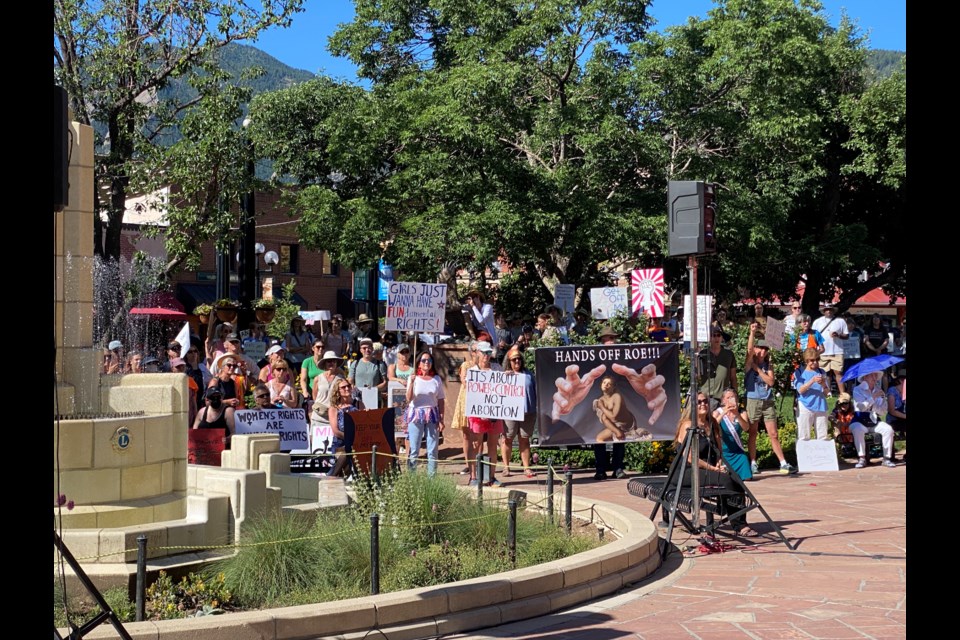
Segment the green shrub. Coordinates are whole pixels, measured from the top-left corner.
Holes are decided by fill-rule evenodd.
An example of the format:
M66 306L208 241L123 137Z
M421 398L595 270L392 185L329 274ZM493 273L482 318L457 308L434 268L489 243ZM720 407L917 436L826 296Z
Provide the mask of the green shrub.
M216 574L222 572L226 586L244 606L261 606L282 594L310 587L325 578L320 569L318 542L314 536L313 517L305 514L284 512L280 514L253 518L245 528L236 554L212 565L212 571Z
M190 573L176 584L166 572L161 570L157 579L146 590L145 608L148 619L158 620L191 617L203 611L207 614L221 612L231 604L232 596L225 584L224 574L214 573L207 576Z
M71 621L75 627L79 627L101 614L101 609L92 597L81 587L81 593L65 597L62 587L62 583L58 580L54 580L54 627L68 628ZM114 612L121 622L131 622L135 620L136 612L135 603L130 601L127 589L123 587L116 587L106 590L101 594L108 605ZM70 615L68 623L67 611L68 607Z

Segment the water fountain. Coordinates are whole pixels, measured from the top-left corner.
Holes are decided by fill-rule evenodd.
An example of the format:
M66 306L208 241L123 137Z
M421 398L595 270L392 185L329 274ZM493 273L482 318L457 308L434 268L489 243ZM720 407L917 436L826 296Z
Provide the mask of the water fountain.
M75 505L54 507L54 524L64 542L98 586L129 585L135 573L137 537L148 536L147 555L154 567L189 565L212 555L198 550L239 540L244 521L256 512L277 511L283 506L319 506L323 496L340 503L339 495L319 488L323 481L308 474L290 476L289 455L279 453L279 441L276 435L236 436L220 467L187 464L188 392L185 374L100 375L101 349L93 344L95 318L94 279L100 269L93 255L93 129L72 122L69 204L62 213L55 213L55 286L54 505L61 494Z

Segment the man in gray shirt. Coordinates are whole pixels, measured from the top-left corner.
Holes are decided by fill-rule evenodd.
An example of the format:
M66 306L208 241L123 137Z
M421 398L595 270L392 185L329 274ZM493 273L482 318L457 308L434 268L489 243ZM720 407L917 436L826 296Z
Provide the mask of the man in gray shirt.
M350 364L348 376L351 383L358 389L374 387L378 388L380 393L385 393L387 382L386 365L373 357L373 340L369 338L362 338L359 342L361 359Z

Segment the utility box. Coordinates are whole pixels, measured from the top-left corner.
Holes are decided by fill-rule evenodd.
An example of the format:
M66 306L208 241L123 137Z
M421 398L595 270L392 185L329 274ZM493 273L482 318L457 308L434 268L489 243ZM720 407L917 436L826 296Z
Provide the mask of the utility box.
M712 254L717 252L715 230L716 200L716 190L714 184L701 181L670 181L668 187L668 256L673 257L679 256Z

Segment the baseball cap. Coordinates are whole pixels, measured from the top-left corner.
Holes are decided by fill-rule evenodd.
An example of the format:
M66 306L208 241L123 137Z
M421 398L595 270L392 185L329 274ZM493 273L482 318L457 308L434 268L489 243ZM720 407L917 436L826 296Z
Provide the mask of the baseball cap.
M123 347L123 345L121 341L117 340L112 340L108 345L108 349L113 350L119 349Z
M362 338L359 342L358 344L360 345L369 344L372 348L373 342L374 341L370 338Z
M399 345L398 349L396 350L399 352L406 351L410 351L410 347L409 345L404 343L404 344Z
M186 365L185 361L181 358L177 357L170 360L169 362L171 370L179 366L184 366Z
M208 387L204 395L208 398L215 396L222 397L222 391L217 387Z
M770 348L767 342L766 341L761 339L762 340L757 340L753 345L757 348L765 348L769 349Z
M280 345L273 345L265 352L265 356L268 356L279 352L284 350L284 348Z
M172 341L168 343L167 349L170 350L174 350L178 351L182 348L181 347L180 343L176 341Z
M486 341L481 341L476 344L476 351L483 353L493 353L493 349L491 344Z
M231 333L226 337L226 341L240 343L241 341L240 337L235 333Z

